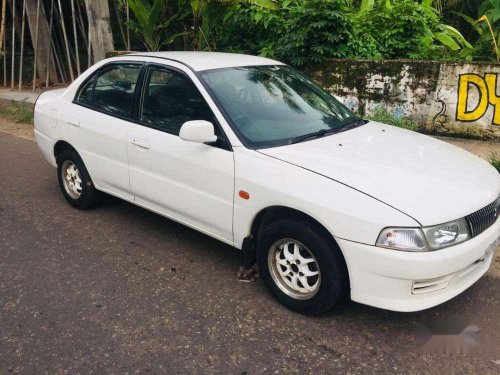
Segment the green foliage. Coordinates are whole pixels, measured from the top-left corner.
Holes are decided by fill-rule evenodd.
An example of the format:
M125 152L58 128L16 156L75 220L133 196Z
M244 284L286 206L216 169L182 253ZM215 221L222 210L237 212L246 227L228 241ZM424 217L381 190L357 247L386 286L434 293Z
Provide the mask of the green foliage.
M481 60L485 61L498 59L499 52L498 47L500 44L500 0L475 0L470 2L457 0L448 2L444 0L436 0L435 6L441 13L441 17L449 22L454 24L470 42L472 46L472 51L470 51L470 57L474 60ZM492 24L490 29L488 23Z
M438 30L433 33L433 37L440 42L440 45L434 46L434 53L430 53L430 57L435 59L444 58L459 60L461 59L469 61L472 59L473 47L456 28L446 24L438 24Z
M352 25L352 29L348 41L348 57L352 58L375 59L380 59L384 57L380 50L380 42L377 37L380 31L374 29L373 25L367 17L366 13L363 11L358 12L353 12L350 18Z
M485 22L477 23L479 17L486 14L492 25L494 39L500 43L500 0L268 0L129 0L132 18L129 24L134 34L140 38L148 50L167 48L239 52L272 57L297 66L321 63L325 58L342 57L377 59L399 59L404 58L446 60L493 60L492 45L493 39ZM127 0L118 0L121 8ZM174 42L176 47L169 47ZM184 38L176 40L180 35Z
M347 53L347 43L350 24L346 12L346 8L348 4L346 0L297 0L293 1L287 0L282 3L279 20L280 27L276 30L269 29L270 34L276 32L276 38L270 46L274 51L274 55L279 59L287 61L296 66L300 66L309 63L321 63L325 57L345 57Z
M385 109L381 107L378 107L371 116L367 117L371 120L383 123L410 130L415 131L422 131L421 127L415 122L411 120L396 116Z
M374 0L362 0L359 9L360 13L369 11L373 9L375 2Z
M319 63L329 57L342 57L347 56L347 42L351 26L348 16L348 0L283 0L277 11L243 5L231 8L231 12L225 17L224 22L218 32L220 40L219 45L222 49L259 54L263 56L272 57L299 66L310 63Z
M283 60L297 66L322 62L324 58L343 57L377 59L394 59L401 58L471 60L472 47L457 29L449 25L441 23L437 12L431 7L413 0L362 0L358 9L353 8L351 1L343 0L282 0L278 11L253 7L244 5L228 8L224 21L215 33L219 49L240 52L258 54Z
M476 23L474 26L479 35L478 44L478 51L485 57L490 57L496 54L498 57L498 47L500 44L500 0L484 0L479 7L477 17L478 19L484 16L487 18L493 32L491 33L487 22ZM497 51L494 50L494 45L496 44Z
M477 30L480 35L480 37L478 41L481 48L487 49L488 44L492 50L492 54L496 56L497 62L500 62L500 52L498 47L500 44L500 0L485 0L481 5L478 12L480 17L474 26L477 26Z
M437 15L430 9L412 0L396 0L392 4L384 3L377 4L371 11L361 11L353 15L355 28L349 42L350 57L380 57L388 59L401 58L425 58L428 54L433 43L433 30L437 29L439 22Z
M445 125L434 128L427 127L411 119L396 116L382 107L377 107L371 116L367 116L368 119L379 122L422 133L432 135L444 136L457 138L481 140L489 140L497 142L499 139L500 133L493 129L485 129L481 127L472 125Z
M444 23L439 23L436 28L432 30L434 42L429 49L428 58L434 59L457 60L472 60L472 55L473 47L466 39L461 32L451 25ZM426 9L434 12L441 17L443 11L443 7L455 7L463 0L422 0L422 6ZM431 7L434 3L435 8Z
M33 105L29 103L25 102L21 102L11 101L9 104L0 104L0 117L2 117L13 121L17 123L25 123L29 124L33 123L33 115L34 117L33 109Z
M167 0L154 0L152 5L149 0L128 0L129 7L135 18L131 18L129 22L129 26L141 39L148 51L158 51L163 44L171 44L178 37L185 34L185 32L171 34L167 36L165 32L179 15L178 13L167 18Z
M258 9L271 9L275 10L277 7L275 2L271 0L190 0L189 2L192 10L193 18L193 49L198 50L211 49L212 32L215 26L221 22L226 14L229 12L232 5L236 5L244 3L253 5Z
M279 27L278 20L278 11L272 11L266 8L259 7L242 2L229 7L221 22L215 28L215 37L218 49L230 52L236 52L247 53L256 55L273 56L273 51L269 48L275 36L269 35L270 31Z
M424 129L423 132L433 135L440 135L450 137L461 138L465 139L486 140L490 140L496 142L500 141L500 132L496 131L495 128L483 128L476 125L473 124L469 125L443 125L438 128L434 129Z
M500 173L500 158L496 153L492 153L488 159L492 166L496 168L499 173Z
M358 11L352 13L353 32L349 42L350 57L367 58L407 58L430 59L461 59L470 60L473 48L464 37L456 28L440 22L438 14L435 9L431 7L432 0L425 0L420 4L413 0L406 0L380 1L375 4L369 0L363 0Z

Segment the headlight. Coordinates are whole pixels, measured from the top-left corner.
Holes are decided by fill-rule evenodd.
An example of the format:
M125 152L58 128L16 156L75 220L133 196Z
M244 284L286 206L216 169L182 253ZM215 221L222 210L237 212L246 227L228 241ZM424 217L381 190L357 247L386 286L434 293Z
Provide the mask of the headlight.
M385 247L398 250L413 251L423 251L427 250L424 237L421 229L413 228L386 228L381 232L377 241L377 246Z
M406 251L420 251L435 250L460 243L470 238L469 227L465 218L455 221L430 227L418 228L387 228L381 231L376 244L377 246Z
M464 218L456 221L451 222L431 227L423 228L428 245L431 250L442 248L460 243L470 238L469 227L467 222Z

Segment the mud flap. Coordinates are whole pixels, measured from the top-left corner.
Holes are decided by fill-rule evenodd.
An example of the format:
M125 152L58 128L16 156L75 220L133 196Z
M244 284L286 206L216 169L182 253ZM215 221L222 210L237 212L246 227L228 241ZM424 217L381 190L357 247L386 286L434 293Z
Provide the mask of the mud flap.
M252 237L246 237L243 242L242 251L241 261L237 276L237 281L242 282L252 282L256 281L259 277L259 270L257 265L255 244Z

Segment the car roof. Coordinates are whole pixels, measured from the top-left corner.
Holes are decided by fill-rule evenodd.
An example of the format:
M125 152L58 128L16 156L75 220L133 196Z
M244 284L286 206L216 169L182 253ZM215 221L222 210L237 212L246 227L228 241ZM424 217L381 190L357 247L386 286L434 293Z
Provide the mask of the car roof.
M189 66L192 69L196 71L200 71L223 68L245 66L268 65L283 65L283 63L270 59L256 56L231 53L209 52L181 51L170 51L166 52L140 52L129 54L129 56L142 56L156 58L161 58L173 60Z

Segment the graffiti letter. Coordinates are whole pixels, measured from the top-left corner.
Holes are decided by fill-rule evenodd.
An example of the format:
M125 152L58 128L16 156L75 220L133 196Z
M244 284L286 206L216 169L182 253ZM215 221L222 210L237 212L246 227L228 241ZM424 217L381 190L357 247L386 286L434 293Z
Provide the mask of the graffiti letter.
M500 125L500 97L496 93L497 74L491 73L486 73L484 79L486 83L488 91L489 102L494 108L492 123L495 125Z
M480 119L486 111L488 104L488 91L484 79L476 74L461 74L459 81L457 111L457 120L462 121L474 121ZM479 101L476 107L471 111L467 111L469 84L475 85L479 92Z

